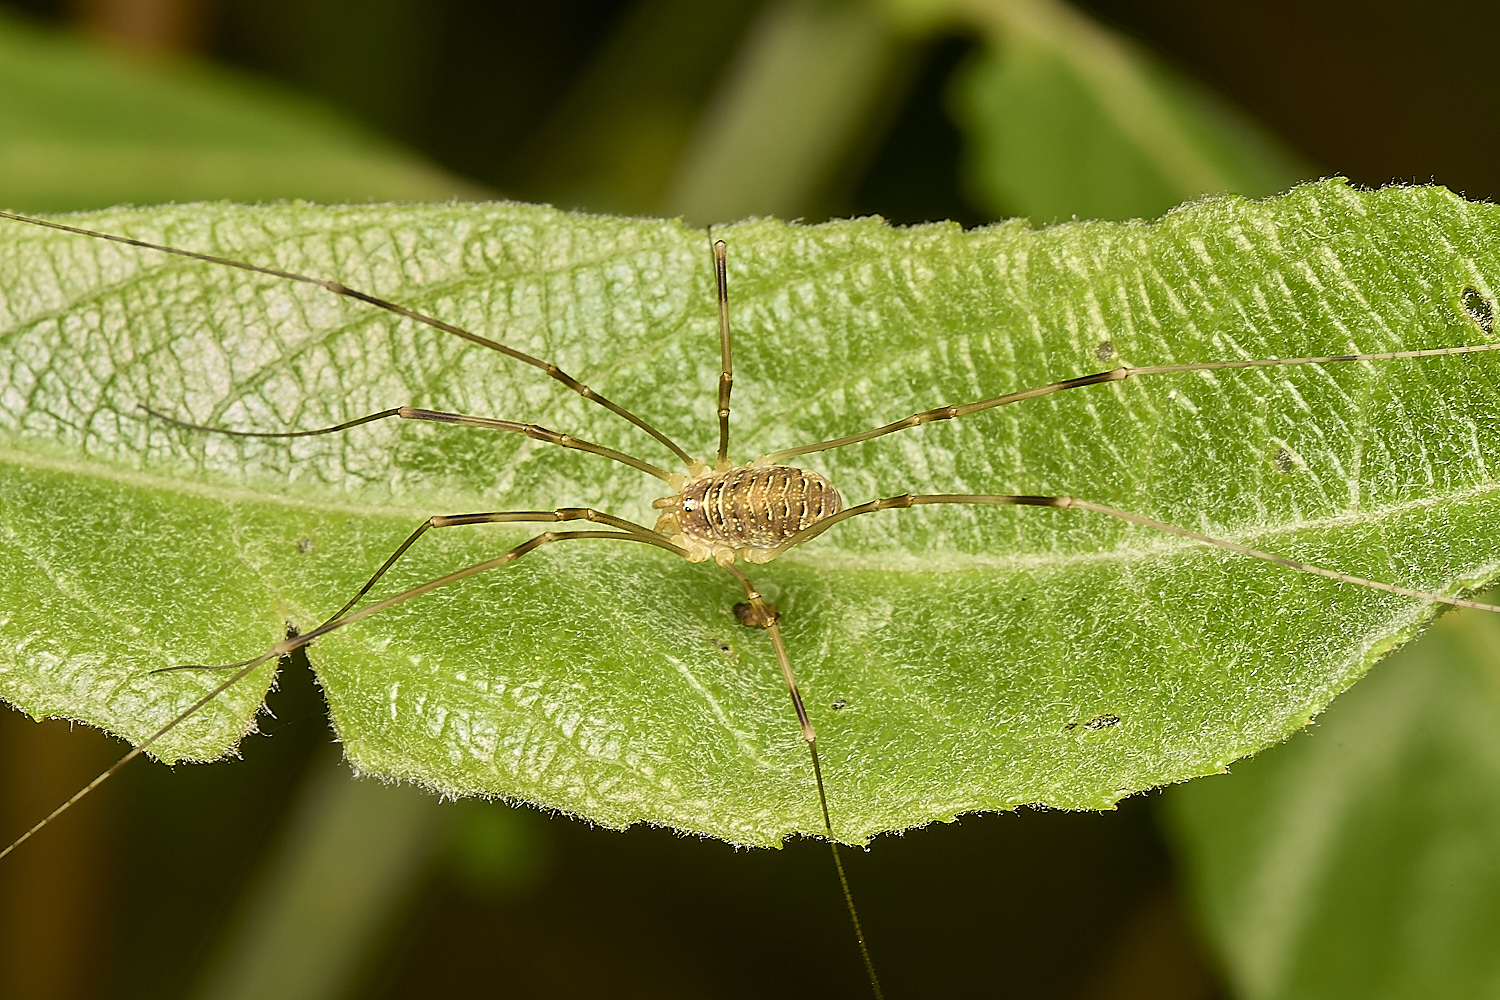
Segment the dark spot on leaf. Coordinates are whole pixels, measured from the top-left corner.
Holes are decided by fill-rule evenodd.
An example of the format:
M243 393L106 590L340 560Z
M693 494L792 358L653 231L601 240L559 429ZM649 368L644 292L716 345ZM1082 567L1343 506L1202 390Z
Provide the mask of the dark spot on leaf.
M1113 727L1121 721L1117 715L1109 714L1101 714L1096 716L1083 725L1087 728L1093 730L1100 730Z
M311 538L305 537L298 540L296 546L299 553L306 554L311 552L313 548L313 542Z
M847 706L847 701L841 698L834 701L831 705L832 710L841 710Z
M718 638L713 638L713 643L720 652L727 655L732 655L733 651L731 645L725 640Z
M1465 310L1486 335L1492 335L1494 327L1494 312L1491 302L1476 289L1471 286L1465 288L1462 294L1462 303Z
M741 623L748 627L767 628L780 618L774 607L768 603L763 604L764 611L758 610L747 602L738 602L733 607L734 614Z
M1077 727L1078 723L1074 722L1071 722L1065 725L1065 730L1071 730Z
M1111 359L1115 354L1115 348L1111 340L1105 340L1096 347L1094 352L1097 359L1101 362L1105 362Z
M1275 454L1273 460L1278 472L1288 475L1293 474L1296 470L1296 464L1290 452L1284 448L1279 448Z

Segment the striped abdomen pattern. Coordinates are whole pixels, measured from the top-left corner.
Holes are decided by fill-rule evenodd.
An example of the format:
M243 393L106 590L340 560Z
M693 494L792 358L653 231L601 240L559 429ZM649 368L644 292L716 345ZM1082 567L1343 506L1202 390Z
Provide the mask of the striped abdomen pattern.
M737 549L748 548L767 549L775 547L798 531L842 510L840 494L826 479L812 472L785 465L736 469L692 480L683 488L677 522L683 534L692 540Z

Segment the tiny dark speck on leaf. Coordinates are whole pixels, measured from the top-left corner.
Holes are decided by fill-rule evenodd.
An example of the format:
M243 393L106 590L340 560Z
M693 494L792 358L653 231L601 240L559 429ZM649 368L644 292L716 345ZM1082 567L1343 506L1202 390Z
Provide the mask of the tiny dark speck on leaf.
M1273 460L1278 472L1289 475L1294 474L1296 466L1295 462L1290 453L1284 448L1279 448L1275 454Z
M1115 348L1111 340L1105 340L1098 345L1095 350L1095 356L1101 362L1105 362L1111 359L1115 353Z
M729 655L733 652L731 645L723 639L715 638L713 642L717 649L722 653Z
M1117 715L1109 714L1101 714L1096 716L1084 724L1086 728L1093 730L1100 730L1112 727L1118 724L1121 720Z
M313 548L313 542L311 538L305 537L298 540L296 544L298 552L304 554L310 553Z
M834 701L831 705L832 710L841 710L847 706L847 700L841 698Z

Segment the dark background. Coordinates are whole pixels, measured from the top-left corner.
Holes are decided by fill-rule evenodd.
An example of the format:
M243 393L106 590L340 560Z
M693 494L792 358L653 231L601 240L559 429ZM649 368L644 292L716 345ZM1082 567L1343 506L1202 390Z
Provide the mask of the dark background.
M533 201L555 197L536 156L586 70L632 10L623 0L560 0L543 4L498 0L79 0L7 0L4 6L125 36L144 46L182 47L298 87L415 146L442 164L511 196ZM1210 5L1189 0L1090 0L1078 4L1212 87L1264 124L1321 171L1342 174L1366 186L1396 181L1437 181L1476 199L1492 198L1500 187L1500 145L1494 126L1500 91L1488 43L1500 29L1500 7L1475 0L1264 0ZM973 44L964 38L928 42L909 87L895 95L884 141L831 207L843 214L877 212L902 223L939 218L988 221L964 201L956 181L960 142L942 103L947 74ZM684 82L696 82L704 102L758 5L748 0L717 0L716 31L693 32L694 51L677 72Z

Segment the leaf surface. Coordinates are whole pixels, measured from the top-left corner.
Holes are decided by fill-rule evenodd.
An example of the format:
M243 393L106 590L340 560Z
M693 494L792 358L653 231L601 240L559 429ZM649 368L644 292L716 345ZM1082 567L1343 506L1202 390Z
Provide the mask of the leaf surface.
M147 672L162 665L236 662L322 620L429 514L589 505L649 524L663 485L626 467L501 432L387 421L331 436L274 442L201 434L151 420L140 405L236 430L308 430L401 404L533 421L666 465L671 457L647 436L532 370L438 332L311 287L11 224L0 241L0 575L0 695L32 715L68 715L139 741L220 677ZM1433 613L1425 604L1285 571L1082 511L949 507L880 513L846 523L751 575L782 612L792 659L817 726L837 835L850 841L983 808L1106 808L1128 793L1214 771L1291 733ZM1229 197L1190 205L1155 223L891 229L875 218L808 227L762 220L715 231L730 243L737 461L956 403L1114 366L1450 346L1488 339L1462 298L1495 300L1489 277L1500 272L1500 213L1434 188L1361 193L1328 181L1263 203ZM309 649L347 754L360 771L418 782L450 794L506 795L618 826L644 820L754 845L821 828L809 765L765 635L736 623L737 584L721 570L642 546L593 541L559 544L326 637ZM854 502L905 492L1068 493L1367 577L1450 593L1494 577L1499 358L1475 357L1143 378L1061 394L807 458ZM548 358L707 458L715 446L716 327L706 234L669 222L571 215L538 206L186 206L78 217L94 228L334 278ZM446 529L425 537L379 587L385 595L502 552L527 532L489 526ZM252 725L268 669L158 744L163 758L214 759Z

